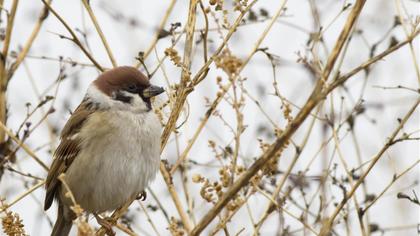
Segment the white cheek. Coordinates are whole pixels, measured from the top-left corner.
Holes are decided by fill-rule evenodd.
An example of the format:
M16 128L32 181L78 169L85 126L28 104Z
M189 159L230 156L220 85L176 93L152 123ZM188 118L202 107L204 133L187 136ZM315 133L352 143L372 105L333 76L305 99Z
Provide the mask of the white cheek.
M130 103L126 103L116 100L115 100L101 92L102 91L98 90L94 84L93 84L89 86L88 91L88 96L92 98L93 100L99 104L99 106L106 109L110 108L123 111L130 111L134 113L138 113L147 112L150 110L147 106L147 105L139 95L135 94L129 93L125 91L122 92L124 96L126 96L131 97L131 101Z
M149 111L149 109L147 105L140 96L136 95L135 94L132 98L130 107L135 110L140 112L145 111Z
M90 83L92 84L88 87L87 93L87 97L96 103L99 104L100 108L104 108L106 109L110 108L113 104L113 99L112 99L107 95L98 89L94 83Z

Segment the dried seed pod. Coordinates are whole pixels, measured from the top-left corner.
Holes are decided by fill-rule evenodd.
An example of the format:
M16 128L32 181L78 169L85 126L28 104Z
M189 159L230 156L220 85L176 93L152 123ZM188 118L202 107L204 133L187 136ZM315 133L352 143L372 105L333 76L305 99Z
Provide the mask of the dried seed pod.
M204 178L199 174L194 174L192 177L192 181L195 183L199 183L204 181Z
M220 68L230 76L238 73L243 64L242 60L233 55L232 54L229 49L224 49L222 53L217 57L215 59L215 63L218 69L219 68Z
M181 57L179 56L177 51L173 48L169 48L165 49L165 55L169 57L170 59L174 64L175 65L179 67L181 67L182 66Z
M19 215L10 211L7 211L5 216L2 217L2 223L3 231L6 235L11 236L23 236L27 235L24 229L24 225L21 220Z
M177 236L181 236L185 235L185 231L182 227L182 226L181 222L173 217L170 218L170 223L168 228L171 233L171 235Z

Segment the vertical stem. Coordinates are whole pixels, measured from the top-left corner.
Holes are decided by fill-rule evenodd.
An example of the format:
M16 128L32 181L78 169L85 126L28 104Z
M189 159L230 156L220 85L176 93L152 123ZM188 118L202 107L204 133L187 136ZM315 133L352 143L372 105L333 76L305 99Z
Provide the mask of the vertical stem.
M191 54L193 46L193 41L195 28L196 20L196 10L198 2L198 0L190 0L189 12L186 31L186 38L184 50L183 65L183 67L181 75L181 89L184 89L188 80L189 80L189 75L190 71L189 70L191 66Z
M6 95L8 80L6 65L7 54L8 54L10 43L12 31L14 23L14 19L16 14L17 7L19 0L14 0L12 4L11 10L8 16L7 21L7 25L5 38L3 46L2 53L0 56L0 123L6 124L7 115L6 112L7 103L6 99ZM0 130L0 144L4 142L6 133L2 130Z
M196 19L196 8L199 0L190 0L189 12L188 17L186 32L186 41L184 51L183 67L181 75L180 86L180 99L177 101L185 101L188 94L186 87L187 83L190 79L189 70L191 63L191 54L193 45L193 41ZM188 233L191 231L192 227L188 215L184 212L184 208L182 206L178 195L172 181L172 177L170 173L162 163L160 169L165 181L167 185L172 198L175 204L184 226ZM178 115L182 109L182 104L175 103L174 111L175 109ZM175 125L177 117L172 116L170 117L175 119L171 124ZM166 143L162 141L162 149Z
M9 80L13 75L14 73L18 68L25 58L37 36L40 31L41 27L43 24L48 15L48 9L45 5L44 7L41 11L37 21L32 31L30 36L28 38L13 64L10 67L7 74ZM47 0L47 3L51 3L52 0Z
M342 49L349 36L352 29L366 1L367 0L358 0L355 4L347 19L347 20L337 40L337 42L334 47L328 59L325 67L322 74L322 79L326 81L328 78Z
M3 59L0 59L1 60L0 65L0 122L2 123L6 123L6 108L7 104L6 99L7 81L7 77L5 71L4 65L3 63ZM5 134L4 130L0 130L0 144L2 144L5 140Z
M146 59L150 54L155 47L159 39L160 34L163 29L164 29L165 25L167 22L177 0L172 0L166 11L164 16L161 21L158 29L155 34L152 42L145 52L144 55L144 59ZM140 62L138 62L135 66L135 67L139 67L140 66Z
M324 84L329 76L342 49L349 36L355 22L361 12L366 0L358 0L349 15L343 29L340 34L333 50L329 57L325 68L322 73L322 77L317 83L311 94L307 100L304 106L293 120L289 124L280 137L269 147L267 151L252 164L233 184L224 194L214 206L199 222L190 234L191 235L199 235L211 222L214 218L223 208L249 181L277 152L281 148L285 145L300 126L306 119L310 113L327 94L322 92Z
M327 218L323 224L319 234L319 236L325 236L329 235L334 222L337 216L345 205L346 205L349 199L354 195L356 190L362 183L373 168L381 158L388 148L394 144L395 139L405 124L412 115L420 103L420 99L418 99L400 122L398 126L394 131L390 137L389 137L387 142L381 149L374 157L367 168L367 170L361 175L357 181L351 188L346 195L342 200L337 206L331 216Z
M108 44L105 36L102 31L92 10L92 9L87 1L88 0L82 0L83 3L90 17L101 40L105 48L109 58L113 66L113 67L117 67L117 64L112 52Z

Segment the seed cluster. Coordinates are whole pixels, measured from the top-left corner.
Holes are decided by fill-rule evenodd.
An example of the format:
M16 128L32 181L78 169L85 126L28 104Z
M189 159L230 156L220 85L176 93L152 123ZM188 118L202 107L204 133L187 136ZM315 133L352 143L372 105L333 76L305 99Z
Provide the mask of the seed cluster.
M4 199L0 197L0 210L5 212L5 215L1 217L2 222L3 232L8 236L23 236L27 235L25 232L24 228L24 224L20 218L19 214L12 212L7 210L7 204L4 203Z
M224 49L220 56L215 59L215 63L218 69L219 68L220 68L229 75L233 75L238 73L243 64L242 60L241 60L232 54L229 49Z
M292 110L290 104L285 102L284 101L282 106L283 114L283 115L285 119L289 122L290 122L294 119L293 118L291 114Z
M223 9L224 1L225 0L209 0L209 4L212 6L214 6L216 11L219 11Z
M181 236L185 235L185 231L182 227L182 226L181 222L180 222L173 217L170 218L170 223L168 228L171 233L171 235L176 236Z
M242 12L243 11L246 6L247 8L248 2L248 0L234 0L234 11L238 11Z
M175 66L182 67L182 65L181 58L176 50L172 47L170 48L166 48L164 52L166 56L168 56L172 62L173 62Z
M23 236L27 235L24 229L24 225L18 214L10 211L9 210L3 218L2 216L2 223L3 231L6 235L11 236Z
M272 156L266 165L262 168L262 172L265 174L270 175L275 174L278 168L278 164L281 154L284 150L289 145L289 141L286 141L282 147ZM270 144L266 142L265 143L262 139L258 139L260 149L264 154L270 148ZM280 137L283 131L277 128L273 131L275 131L275 135L276 137Z

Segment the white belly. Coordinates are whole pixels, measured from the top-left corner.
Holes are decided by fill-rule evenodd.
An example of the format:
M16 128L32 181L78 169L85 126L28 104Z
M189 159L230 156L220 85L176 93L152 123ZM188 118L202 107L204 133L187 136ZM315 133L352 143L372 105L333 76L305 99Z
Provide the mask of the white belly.
M130 198L138 194L146 188L149 183L155 176L159 168L160 139L161 129L159 121L153 112L134 114L127 112L104 112L104 116L94 115L89 118L78 137L83 138L82 150L66 172L66 181L69 185L78 203L81 207L89 212L102 212L118 208Z

